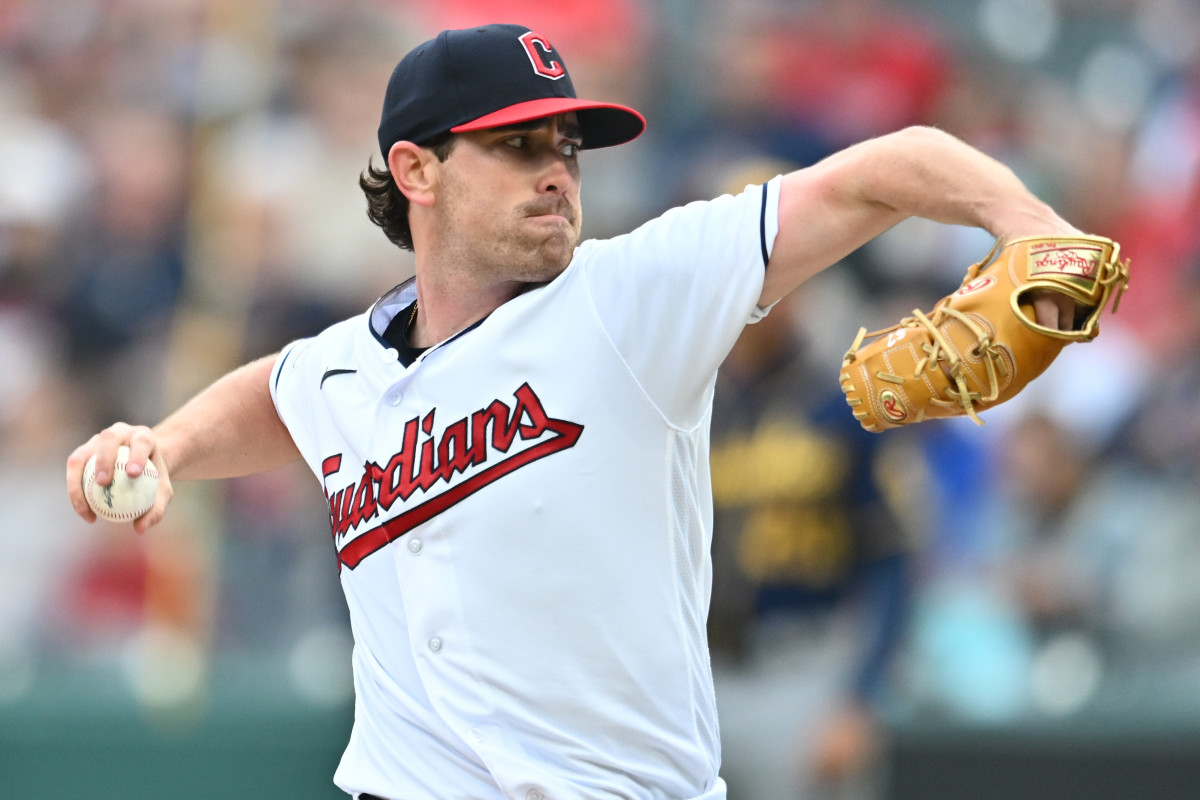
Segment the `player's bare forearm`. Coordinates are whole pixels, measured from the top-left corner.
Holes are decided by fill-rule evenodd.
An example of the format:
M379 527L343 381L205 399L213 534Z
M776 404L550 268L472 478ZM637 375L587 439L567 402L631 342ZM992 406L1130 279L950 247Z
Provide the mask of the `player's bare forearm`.
M780 298L807 279L906 218L916 216L942 222L983 228L997 236L1064 234L1078 232L1045 203L1032 194L1008 167L951 135L932 128L913 127L852 146L812 166L784 176L780 190L779 229L760 302L764 306Z
M181 480L229 478L261 472L286 464L298 458L299 452L277 413L269 393L269 377L277 355L272 355L246 365L219 379L154 428L158 449L174 477Z
M277 356L272 355L243 366L219 379L154 428L117 422L89 439L68 457L66 475L68 494L76 513L90 522L97 518L84 498L81 478L88 458L96 456L96 481L103 486L111 481L119 447L128 445L130 453L125 470L131 476L140 475L147 461L153 461L160 476L158 494L153 507L133 523L139 533L160 521L173 495L172 479L227 478L267 471L300 457L293 440L276 412L269 391L269 376Z

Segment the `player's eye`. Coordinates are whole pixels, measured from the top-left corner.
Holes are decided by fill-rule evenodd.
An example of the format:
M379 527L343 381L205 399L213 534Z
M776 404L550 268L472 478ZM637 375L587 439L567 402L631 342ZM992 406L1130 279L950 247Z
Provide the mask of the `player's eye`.
M519 136L515 136L509 137L503 140L504 144L515 149L522 149L527 145L527 136L521 135Z
M561 146L560 151L563 156L569 158L574 159L578 157L581 147L579 142L566 142Z

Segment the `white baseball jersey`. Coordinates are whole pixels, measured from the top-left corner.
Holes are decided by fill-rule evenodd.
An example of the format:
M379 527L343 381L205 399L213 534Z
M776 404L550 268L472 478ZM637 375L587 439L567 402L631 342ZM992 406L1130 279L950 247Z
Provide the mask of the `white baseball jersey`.
M325 491L354 637L355 723L334 781L345 791L401 800L432 798L595 800L599 798L725 798L705 624L710 592L711 508L708 429L715 372L744 326L764 313L756 307L777 225L778 179L740 194L676 208L625 236L582 244L561 276L500 306L481 322L429 349L407 367L381 334L416 298L412 280L391 290L368 312L284 349L270 381L278 412Z

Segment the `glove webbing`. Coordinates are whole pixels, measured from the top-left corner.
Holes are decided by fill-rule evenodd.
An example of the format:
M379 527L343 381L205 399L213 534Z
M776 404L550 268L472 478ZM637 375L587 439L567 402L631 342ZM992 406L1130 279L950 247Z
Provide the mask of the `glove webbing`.
M957 389L946 388L947 399L931 397L929 402L944 407L959 406L978 426L985 424L974 409L975 402L992 403L999 395L999 377L1007 375L1007 368L1001 354L993 344L987 331L966 315L952 308L940 308L935 312L936 322L918 309L913 310L913 316L901 321L898 325L869 334L872 338L902 327L924 327L933 341L920 344L925 354L917 363L912 379L916 381L927 366L930 371L942 368L954 382ZM947 315L965 325L977 339L970 353L980 358L985 365L988 389L987 395L969 389L966 384L962 359L945 337L938 326ZM865 327L860 329L846 356L848 363L852 363L864 338L868 335ZM880 380L901 385L905 383L904 378L879 370L874 376Z

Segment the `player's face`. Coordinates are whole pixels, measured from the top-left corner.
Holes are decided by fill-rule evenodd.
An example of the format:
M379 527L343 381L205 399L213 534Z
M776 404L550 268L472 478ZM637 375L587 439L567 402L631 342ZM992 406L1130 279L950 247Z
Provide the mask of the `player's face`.
M574 113L512 126L461 134L446 162L441 164L437 203L440 240L460 262L504 281L545 282L557 276L568 264L579 239L581 227L579 152L581 136Z

